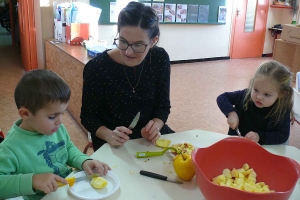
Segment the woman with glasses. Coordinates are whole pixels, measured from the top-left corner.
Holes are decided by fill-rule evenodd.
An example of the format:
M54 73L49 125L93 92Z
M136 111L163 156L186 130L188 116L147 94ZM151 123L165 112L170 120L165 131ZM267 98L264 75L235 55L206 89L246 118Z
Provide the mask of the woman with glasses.
M170 113L170 61L167 52L162 48L156 46L160 34L158 18L155 11L150 7L138 2L130 2L120 13L118 19L118 36L113 40L117 48L105 51L100 55L87 63L84 69L83 76L84 79L81 114L81 122L86 129L91 133L94 150L96 150L106 142L113 146L120 146L130 139L140 138L142 137L154 143L161 135L175 132L165 124ZM135 127L131 123L139 111L140 116Z

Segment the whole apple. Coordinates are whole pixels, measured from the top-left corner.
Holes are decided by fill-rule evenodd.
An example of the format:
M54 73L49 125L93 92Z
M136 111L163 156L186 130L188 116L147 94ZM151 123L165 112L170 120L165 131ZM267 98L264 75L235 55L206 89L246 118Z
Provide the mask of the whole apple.
M194 176L195 175L195 171L194 166L192 162L191 155L187 153L183 153L185 154L180 154L175 157L173 161L173 166L176 173L179 178L183 180L187 181L191 180Z

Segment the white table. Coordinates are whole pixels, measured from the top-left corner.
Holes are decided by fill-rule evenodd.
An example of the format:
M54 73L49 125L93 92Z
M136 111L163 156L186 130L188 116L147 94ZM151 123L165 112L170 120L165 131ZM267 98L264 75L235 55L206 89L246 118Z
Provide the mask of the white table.
M170 177L175 178L176 174L173 168L170 157L165 155L158 157L142 158L136 158L135 155L137 151L158 151L162 150L143 139L135 139L127 142L124 146L117 148L112 147L106 143L90 157L101 160L109 164L112 169L112 172L117 175L120 180L120 189L114 194L106 199L109 200L129 200L133 199L154 200L179 200L183 199L196 200L200 200L204 199L196 183L195 177L190 181L184 181L184 184L177 184L146 177L139 174L140 170L145 170L161 174ZM182 141L199 143L203 147L207 147L224 138L228 137L227 135L199 130L193 130L161 136L162 138L169 139L173 141ZM264 148L270 152L275 154L282 155L292 158L300 164L300 150L294 147L285 145L265 145ZM44 197L43 200L51 200L55 199L64 200L77 200L68 191L68 187L65 186L60 188L55 192L49 194ZM299 180L290 199L293 200L299 200L300 194L300 183Z

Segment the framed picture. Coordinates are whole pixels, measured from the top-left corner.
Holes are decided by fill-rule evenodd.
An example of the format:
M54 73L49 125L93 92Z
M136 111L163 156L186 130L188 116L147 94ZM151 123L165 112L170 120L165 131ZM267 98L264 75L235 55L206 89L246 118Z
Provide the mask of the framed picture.
M187 21L186 17L187 19L187 4L177 4L176 15L176 22L185 22Z
M218 17L218 23L226 23L226 20L227 10L226 6L219 6Z
M176 4L167 4L166 2L165 6L164 17L164 22L175 22L176 8Z

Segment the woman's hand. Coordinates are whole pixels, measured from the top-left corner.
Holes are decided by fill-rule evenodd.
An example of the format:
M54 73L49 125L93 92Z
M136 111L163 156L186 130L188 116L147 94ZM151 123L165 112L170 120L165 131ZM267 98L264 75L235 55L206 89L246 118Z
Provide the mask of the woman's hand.
M96 173L102 176L107 174L108 170L111 170L111 168L105 163L98 160L87 160L83 162L82 167L85 172L91 175Z
M239 123L239 118L236 112L234 110L232 113L231 111L228 115L227 122L231 129L232 128L233 130L237 129L235 128L238 127Z
M156 122L152 120L151 119L143 129L142 127L141 133L142 137L149 141L150 141L155 144L156 140L158 140L161 135L161 133L159 132L162 126L161 126L159 122Z
M260 138L258 134L255 132L249 131L251 132L248 132L245 136L245 138L247 138L257 143L258 143Z
M117 127L110 133L108 133L105 139L110 145L115 146L121 146L127 141L130 139L128 135L132 133L133 132L129 129L123 126L119 127Z

